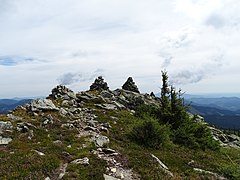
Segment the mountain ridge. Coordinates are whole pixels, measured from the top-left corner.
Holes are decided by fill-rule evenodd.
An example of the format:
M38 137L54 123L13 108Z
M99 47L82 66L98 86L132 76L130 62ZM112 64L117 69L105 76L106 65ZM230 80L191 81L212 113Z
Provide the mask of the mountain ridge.
M102 84L103 79L100 78L95 81L95 85L89 91L74 92L65 86L59 85L52 89L51 93L47 98L41 99L35 99L28 104L23 106L19 106L14 110L6 115L0 115L0 128L1 132L0 141L0 160L1 178L25 179L35 177L39 179L101 179L105 180L114 179L183 179L187 178L194 179L237 179L240 175L238 161L229 162L229 157L234 160L239 157L240 139L238 136L224 134L221 130L209 126L213 136L221 145L221 151L193 149L177 144L171 143L164 147L158 149L154 149L137 144L128 137L128 133L144 121L146 109L138 111L143 118L136 116L138 106L144 104L148 107L158 108L160 105L160 99L152 95L134 92L124 89L109 90L104 82ZM196 117L195 124L203 127L204 122L201 117ZM166 124L162 126L167 130Z

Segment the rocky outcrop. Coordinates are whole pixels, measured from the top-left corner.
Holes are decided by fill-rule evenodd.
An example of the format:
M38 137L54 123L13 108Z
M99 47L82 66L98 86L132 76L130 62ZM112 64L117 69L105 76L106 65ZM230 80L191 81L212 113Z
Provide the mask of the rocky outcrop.
M13 128L13 126L11 122L0 121L0 132L1 134L4 130L8 130Z
M138 88L132 78L133 77L129 77L125 83L123 84L122 89L134 92L139 93L141 92L139 91Z
M129 155L123 155L125 143L119 147L115 144L121 141L121 139L113 139L119 135L110 133L118 132L125 133L125 129L120 126L125 126L124 122L125 118L124 114L128 114L127 118L133 116L137 106L143 104L157 106L161 105L159 99L153 93L149 94L140 94L137 87L130 77L122 89L110 90L102 77L98 77L89 89L94 91L75 92L62 85L57 85L47 99L41 99L33 100L30 104L8 114L5 119L1 119L0 124L0 147L4 149L11 148L8 144L13 140L13 144L20 140L25 143L32 149L30 156L45 159L49 157L53 157L59 160L53 171L45 173L43 179L74 179L74 175L76 175L77 171L68 177L72 170L77 169L80 165L87 169L88 167L92 168L92 164L96 163L96 158L105 162L101 170L102 177L106 180L124 179L128 180L135 179L140 179L140 177L129 164ZM210 127L216 140L217 140L224 146L240 148L240 137L233 135L227 135L215 128ZM167 179L175 178L175 172L173 167L168 168L159 158L152 154L146 153L146 158L149 158L161 175ZM199 174L207 174L214 178L222 178L214 173L200 168L206 168L208 167L195 166L195 162L187 164ZM204 123L204 120L200 116L195 120L200 123ZM28 145L34 142L33 146ZM58 153L56 157L53 153Z
M221 146L230 147L236 148L240 148L240 137L237 136L232 134L230 135L223 133L224 132L216 128L209 126L209 127L212 132L213 136L215 140L219 141Z
M107 84L104 80L102 76L100 76L96 79L95 79L94 83L90 86L90 90L101 90L99 91L104 90L108 90L109 88Z
M140 180L140 179L137 174L134 173L132 169L130 169L123 164L124 163L121 163L125 161L122 156L122 155L118 153L114 150L109 148L98 148L98 149L93 151L93 154L97 155L97 157L107 162L106 173L104 176L105 180L125 179L128 180Z
M89 165L89 159L86 157L85 157L81 159L76 159L71 162L72 164L76 164Z
M5 145L9 144L12 140L12 138L6 137L4 137L0 136L0 145Z
M95 135L97 136L92 137L92 140L97 147L102 147L107 144L109 143L109 138L105 136L99 135Z
M15 121L21 121L22 119L22 117L19 117L12 114L7 114L7 117L12 120Z
M59 110L55 105L50 99L35 99L37 100L33 100L30 104L30 111L34 112L43 111L57 111Z

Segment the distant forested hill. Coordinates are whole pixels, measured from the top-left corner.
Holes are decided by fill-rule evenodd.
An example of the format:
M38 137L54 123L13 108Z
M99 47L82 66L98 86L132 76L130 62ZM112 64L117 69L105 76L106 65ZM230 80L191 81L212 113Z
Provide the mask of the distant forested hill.
M16 107L20 105L23 105L30 102L32 100L30 99L23 99L19 100L13 99L0 99L0 114L6 114L9 110L13 110Z
M236 97L232 97L212 98L208 98L204 97L204 98L199 97L195 98L184 98L186 99L185 103L190 104L190 112L194 114L198 114L202 115L207 122L211 124L221 128L232 129L236 129L240 130L240 98Z

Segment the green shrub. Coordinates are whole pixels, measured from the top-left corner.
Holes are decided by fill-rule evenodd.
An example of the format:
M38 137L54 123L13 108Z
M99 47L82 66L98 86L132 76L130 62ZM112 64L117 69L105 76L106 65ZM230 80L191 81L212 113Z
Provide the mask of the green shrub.
M180 127L175 131L174 136L174 142L188 147L197 149L199 148L205 150L205 149L209 149L216 150L220 148L219 142L218 142L215 140L214 140L210 130L205 124L195 122L191 119L189 119L180 125Z
M134 126L129 134L130 139L140 145L151 148L158 149L163 146L169 143L170 141L170 129L168 125L160 125L157 121L156 119L150 118L147 120L145 120Z
M135 110L135 116L140 118L144 118L146 116L157 117L158 115L159 108L153 105L149 105L144 104L137 106Z

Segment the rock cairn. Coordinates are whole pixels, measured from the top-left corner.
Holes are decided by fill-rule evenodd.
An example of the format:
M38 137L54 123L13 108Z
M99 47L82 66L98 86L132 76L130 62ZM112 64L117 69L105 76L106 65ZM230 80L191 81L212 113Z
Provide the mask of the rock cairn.
M139 91L138 88L132 78L133 77L129 77L125 83L123 84L122 89L134 92L139 93L141 92Z
M90 90L109 90L109 88L107 84L104 80L102 76L98 76L100 77L96 78L92 85L90 86Z
M70 89L63 85L60 85L56 86L56 87L52 89L52 93L48 96L53 98L55 99L57 98L70 99L74 99L76 96L74 92Z

